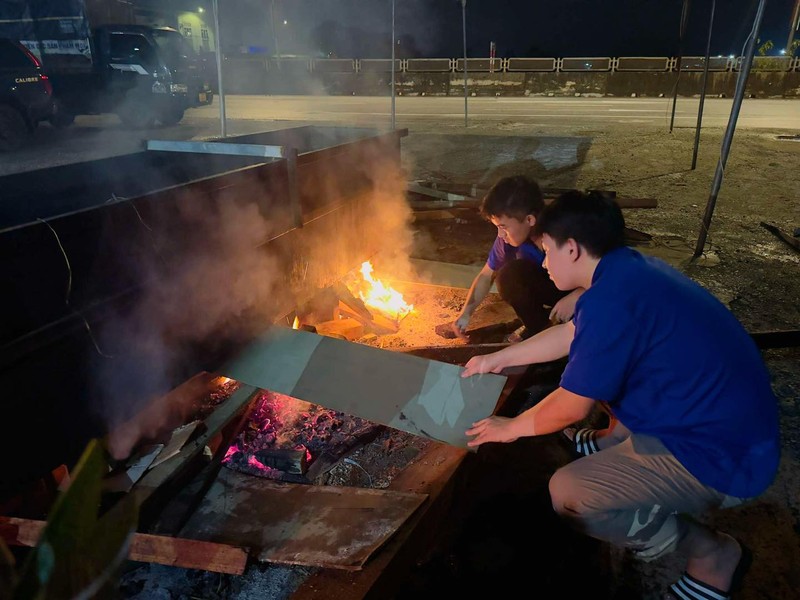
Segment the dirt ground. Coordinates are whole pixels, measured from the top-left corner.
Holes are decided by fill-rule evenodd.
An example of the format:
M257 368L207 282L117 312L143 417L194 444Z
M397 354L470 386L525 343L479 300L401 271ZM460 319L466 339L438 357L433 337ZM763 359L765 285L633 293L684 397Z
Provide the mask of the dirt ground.
M724 132L720 129L703 130L696 170L690 170L695 129L640 129L616 124L601 131L577 127L564 131L509 121L468 127L438 123L415 125L402 143L402 156L408 180L430 180L487 187L504 175L525 174L538 180L543 187L613 190L621 198L656 198L657 209L625 209L626 225L653 238L636 247L670 261L725 302L750 332L800 329L800 253L761 226L762 220L792 234L800 225L800 142L776 139L785 131L736 132L702 259L691 261L713 180ZM623 553L564 529L552 515L546 491L547 475L570 457L564 442L555 434L479 453L467 478L461 484L447 534L428 556L421 556L396 600L447 595L506 597L520 587L542 598L588 593L594 598L655 600L682 573L682 560L677 554L650 565L633 561ZM748 544L756 559L737 598L741 600L773 600L799 597L800 573L800 350L796 347L762 351L781 407L783 446L781 469L769 491L746 506L709 515L707 519ZM125 598L287 598L310 570L267 565L251 567L246 577L234 578L147 565L127 574L121 587ZM473 210L455 212L452 219L415 219L411 257L480 267L497 232ZM405 434L387 430L326 473L326 484L383 487L394 472L418 454L421 447ZM398 351L413 346L460 344L435 335L434 325L454 319L466 292L449 288L412 288L402 290L419 311L404 318L401 333L362 341ZM509 321L514 315L493 295L476 314L473 326ZM537 400L558 379L558 365L524 390L517 411Z

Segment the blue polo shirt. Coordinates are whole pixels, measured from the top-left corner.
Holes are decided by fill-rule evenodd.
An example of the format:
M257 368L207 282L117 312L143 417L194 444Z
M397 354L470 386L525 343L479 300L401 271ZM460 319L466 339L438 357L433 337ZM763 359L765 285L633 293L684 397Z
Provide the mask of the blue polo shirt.
M758 495L770 485L776 473L780 454L778 403L771 389L769 375L754 341L731 312L708 291L659 259L644 256L629 248L620 248L604 256L596 267L591 287L578 299L574 320L576 330L560 385L573 393L608 402L618 419L634 433L656 436L697 480L729 495L746 498Z
M498 236L495 241L489 253L487 263L493 271L497 271L511 261L515 259L526 259L534 262L541 267L545 257L544 252L537 247L532 241L528 240L518 247L509 244Z

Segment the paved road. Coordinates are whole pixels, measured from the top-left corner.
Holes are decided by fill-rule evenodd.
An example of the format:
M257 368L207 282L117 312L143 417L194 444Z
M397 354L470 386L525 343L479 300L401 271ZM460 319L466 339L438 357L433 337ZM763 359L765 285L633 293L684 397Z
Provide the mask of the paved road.
M593 125L624 124L669 125L672 102L671 98L502 98L468 98L468 116L476 121L516 120L532 125ZM391 100L387 98L365 97L342 97L233 96L226 99L226 110L229 117L235 119L275 119L347 122L352 121L386 124L391 110ZM800 100L748 100L743 103L736 128L759 128L800 130ZM408 126L420 121L444 119L458 121L464 119L464 99L453 97L397 97L396 102L396 117L398 126ZM732 99L705 99L703 124L710 127L725 127L730 116ZM699 99L678 98L675 125L682 127L695 127ZM193 116L218 118L219 108L215 105L195 110Z
M40 126L31 142L24 149L13 154L0 155L0 175L28 171L42 167L94 159L142 150L146 139L201 139L220 135L219 106L216 98L213 105L190 110L180 125L168 128L133 131L123 128L114 115L82 116L68 129L57 131L46 125ZM469 98L469 125L502 125L506 128L515 124L553 130L563 135L582 130L600 130L617 127L669 128L671 108L671 98L520 98L514 97L482 98ZM228 135L277 129L311 123L372 126L386 128L390 127L391 101L389 97L309 96L227 96L226 101ZM397 127L430 131L440 125L447 129L459 127L464 118L464 99L452 97L397 97L396 102L396 123ZM737 129L763 129L795 135L800 131L800 100L745 100L737 123ZM725 128L730 116L732 100L709 98L705 104L703 127ZM695 128L699 100L679 98L675 118L675 128Z

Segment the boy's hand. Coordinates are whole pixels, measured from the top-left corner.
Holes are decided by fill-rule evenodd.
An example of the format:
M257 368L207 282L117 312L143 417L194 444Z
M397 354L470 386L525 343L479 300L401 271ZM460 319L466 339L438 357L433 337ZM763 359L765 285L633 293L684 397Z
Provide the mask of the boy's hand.
M519 438L513 431L512 427L513 419L497 416L491 416L474 423L472 427L466 431L466 434L475 437L467 442L468 447L475 447L487 442L501 442L505 443L514 441Z
M496 356L497 352L490 354L471 357L465 365L465 369L461 374L462 379L476 374L491 373L500 373L503 367L499 362Z
M550 320L556 323L565 323L573 317L577 300L580 296L580 294L570 293L559 300L554 306L549 315Z
M462 315L455 320L451 325L451 329L456 336L464 340L468 340L470 338L466 333L466 327L468 326L470 318L468 315Z

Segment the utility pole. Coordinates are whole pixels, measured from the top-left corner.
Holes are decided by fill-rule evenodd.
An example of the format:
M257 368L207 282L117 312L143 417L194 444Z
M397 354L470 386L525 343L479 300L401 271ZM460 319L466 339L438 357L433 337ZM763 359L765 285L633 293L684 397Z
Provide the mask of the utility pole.
M395 35L395 0L392 0L392 46L391 59L392 63L391 70L391 128L394 132L396 123L396 106L395 89L396 69L395 50L396 46Z
M711 6L708 31L706 53L705 53L701 95L699 104L691 168L692 170L696 169L700 136L707 86L708 73L709 69L711 43L716 0L711 0Z
M277 31L275 24L275 0L271 0L270 17L273 40L274 45L275 49L275 54L278 59L278 67L280 70L280 53L278 40Z
M467 55L466 26L466 19L465 14L466 0L461 0L462 10L463 49L464 55L464 89L465 97L464 95L465 105L465 127L468 127L468 78Z
M216 57L220 114L221 135L224 139L227 135L226 130L226 120L225 97L223 86L222 61L221 42L218 0L213 0L213 7L215 28L216 40Z
M673 92L673 99L671 116L669 132L672 133L674 125L675 112L678 93L678 85L682 69L682 60L684 41L690 6L690 0L683 0L683 6L681 18L679 38L679 54L677 60L677 74Z
M800 0L796 0L791 19L789 35L785 50L787 55L792 56L792 46L796 32L800 26Z

